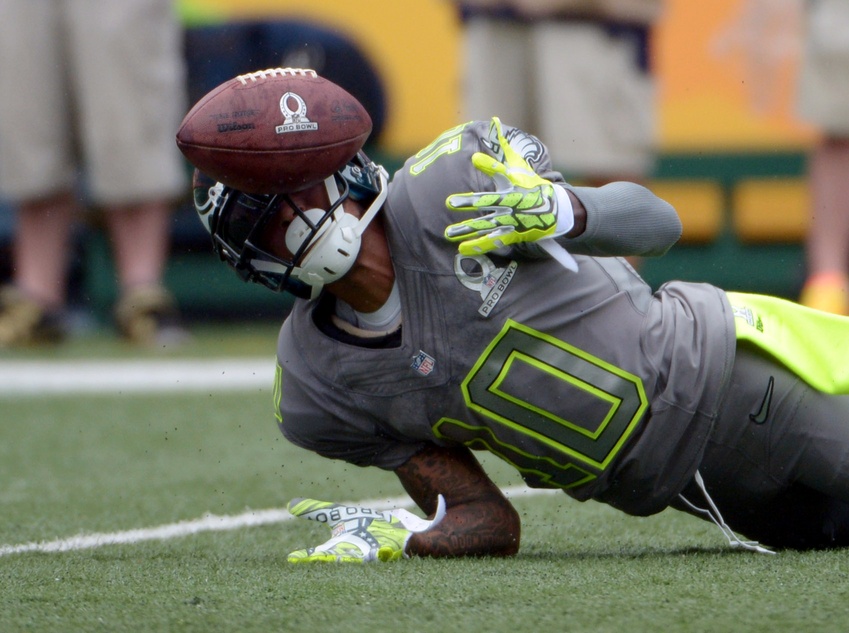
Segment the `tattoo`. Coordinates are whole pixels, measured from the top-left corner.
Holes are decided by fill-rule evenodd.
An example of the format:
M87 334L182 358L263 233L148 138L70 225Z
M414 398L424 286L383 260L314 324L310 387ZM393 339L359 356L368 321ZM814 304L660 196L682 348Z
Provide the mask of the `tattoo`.
M513 555L519 549L520 523L518 515L504 496L488 477L470 451L465 448L444 448L433 446L423 450L396 471L406 490L423 511L432 516L436 509L437 495L441 493L445 498L448 513L439 525L425 533L417 534L412 537L408 546L410 554L425 556Z
M502 556L515 554L519 545L518 523L513 513L492 511L491 507L483 510L478 503L453 510L447 518L430 532L414 535L410 542L410 555L443 557L454 556L476 556L487 555Z

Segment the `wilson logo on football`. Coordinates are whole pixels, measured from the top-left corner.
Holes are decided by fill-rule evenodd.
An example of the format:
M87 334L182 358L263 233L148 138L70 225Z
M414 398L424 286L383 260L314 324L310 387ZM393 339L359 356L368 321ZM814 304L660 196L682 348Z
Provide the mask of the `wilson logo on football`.
M217 124L217 129L219 133L233 132L251 130L255 129L255 125L252 123L226 122Z
M284 123L275 128L276 134L283 134L293 132L318 130L318 122L312 122L307 116L307 107L305 101L298 94L291 92L287 92L280 98L280 107L281 111L284 116ZM289 106L292 101L294 102L296 107L294 109Z

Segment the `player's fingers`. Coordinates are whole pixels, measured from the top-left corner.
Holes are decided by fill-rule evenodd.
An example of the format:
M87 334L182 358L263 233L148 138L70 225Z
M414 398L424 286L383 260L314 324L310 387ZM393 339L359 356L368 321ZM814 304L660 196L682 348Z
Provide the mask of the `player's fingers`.
M350 513L358 508L351 508L335 503L306 498L294 498L289 503L287 507L289 511L293 516L327 524L331 529L340 522L348 518L354 518Z
M290 513L294 516L327 524L331 529L343 522L361 519L379 519L386 520L387 514L373 509L355 506L349 506L341 504L305 498L295 498L290 501L287 507Z
M502 150L505 156L504 161L507 170L514 173L527 174L534 174L533 170L525 158L518 152L505 140L502 146Z
M450 225L445 229L445 235L449 240L466 239L470 236L484 235L494 231L513 226L516 224L509 210L500 210L489 214Z
M507 169L505 165L493 157L487 154L479 152L475 152L472 156L471 160L474 166L480 171L490 176L494 176L498 174L506 176Z
M318 551L311 548L294 551L288 554L287 559L288 563L320 563L324 562L333 563L346 562L363 563L364 559L361 555L347 554L343 552L331 551Z
M333 503L306 498L293 498L289 503L287 508L291 514L297 517L301 517L315 520L318 514L326 514L337 506Z
M495 205L501 200L502 196L498 193L484 192L466 192L468 193L453 194L447 197L445 205L449 210L458 211L472 211L477 210Z
M510 237L513 233L512 227L500 227L497 229L486 233L474 239L469 239L461 242L458 247L459 254L470 256L487 253L513 243Z
M445 229L445 236L448 240L453 241L465 240L476 236L485 234L497 228L497 227L490 222L469 221L450 225Z

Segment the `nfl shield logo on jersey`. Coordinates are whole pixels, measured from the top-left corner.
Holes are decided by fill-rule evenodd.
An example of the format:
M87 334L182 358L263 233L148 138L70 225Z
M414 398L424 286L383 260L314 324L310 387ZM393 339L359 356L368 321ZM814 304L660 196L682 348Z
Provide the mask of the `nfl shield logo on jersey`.
M435 359L425 352L420 350L417 355L413 357L413 361L411 367L421 375L426 376L432 372L435 366Z

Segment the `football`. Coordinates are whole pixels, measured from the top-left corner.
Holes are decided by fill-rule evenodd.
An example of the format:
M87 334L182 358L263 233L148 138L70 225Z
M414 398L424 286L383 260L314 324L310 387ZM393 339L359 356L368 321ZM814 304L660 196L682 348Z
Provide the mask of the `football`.
M359 101L343 89L308 69L274 68L237 76L215 88L197 102L186 115L176 135L177 145L190 163L203 173L228 186L249 193L292 193L319 182L345 165L362 148L372 129L371 118Z

